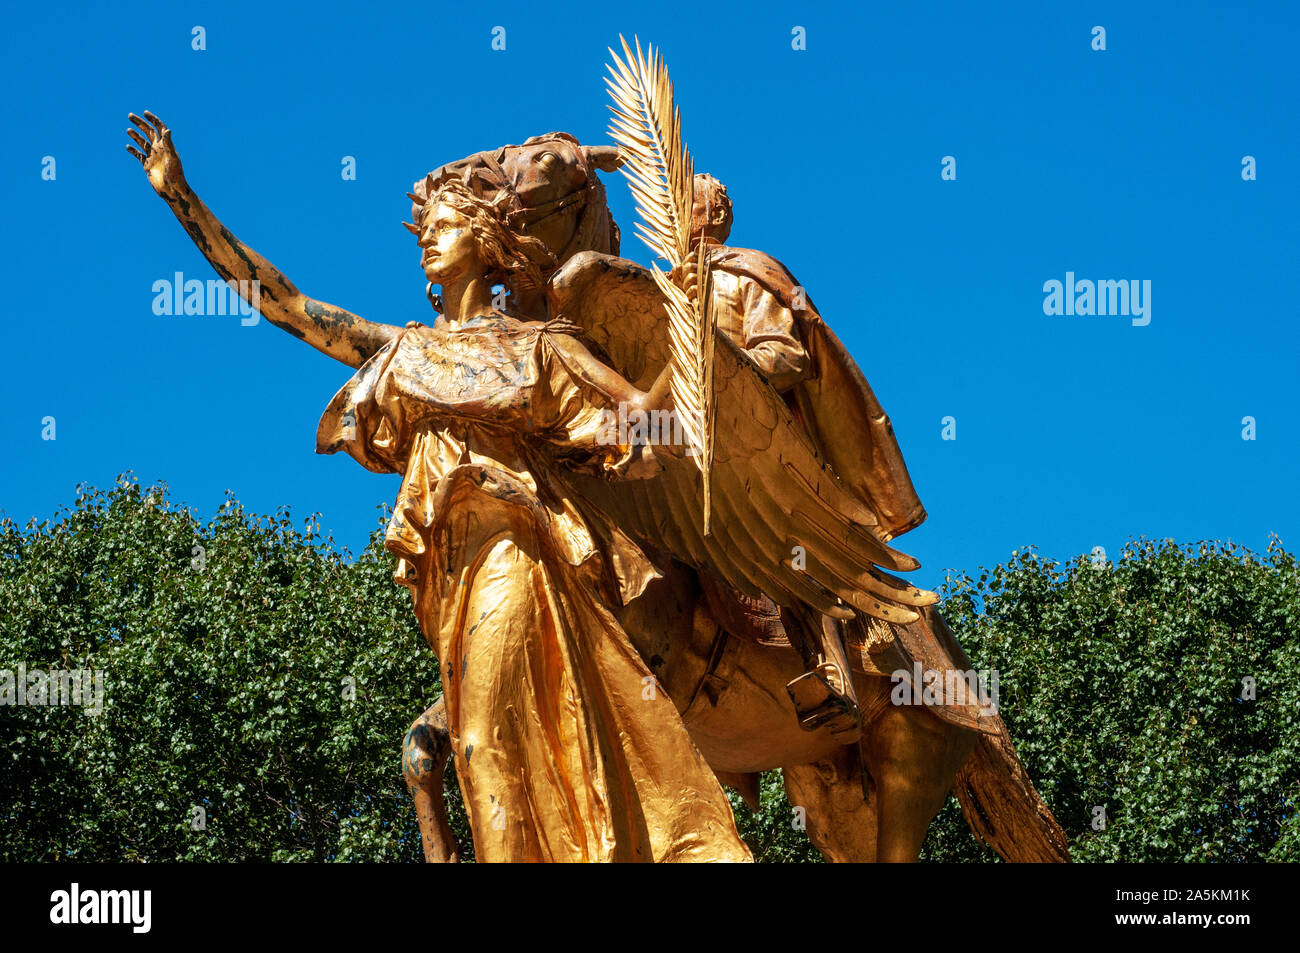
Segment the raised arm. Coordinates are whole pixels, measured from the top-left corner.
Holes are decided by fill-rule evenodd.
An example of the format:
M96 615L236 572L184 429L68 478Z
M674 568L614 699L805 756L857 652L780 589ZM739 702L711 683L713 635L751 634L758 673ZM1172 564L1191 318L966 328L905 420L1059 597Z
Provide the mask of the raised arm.
M147 110L143 118L130 113L129 120L141 131L127 130L135 144L125 148L141 162L155 191L161 196L220 277L233 285L268 321L346 365L358 367L402 330L395 326L368 321L348 311L311 298L303 294L271 263L236 238L213 214L187 184L168 127Z

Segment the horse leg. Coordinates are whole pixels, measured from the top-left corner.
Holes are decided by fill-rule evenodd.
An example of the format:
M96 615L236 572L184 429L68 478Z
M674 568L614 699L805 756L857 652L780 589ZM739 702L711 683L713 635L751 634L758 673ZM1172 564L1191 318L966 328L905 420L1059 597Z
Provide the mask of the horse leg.
M877 857L877 825L874 798L865 795L860 759L855 746L840 746L837 750L817 762L789 767L782 770L788 800L795 809L803 808L809 839L829 862L873 862Z
M444 775L451 748L444 703L441 697L416 720L404 739L402 758L403 773L415 804L425 860L430 863L457 862L459 858L457 847L449 826L444 791Z
M918 706L890 706L875 719L861 745L863 758L874 785L877 820L877 860L912 862L917 860L930 822L943 805L957 773L972 753L976 739L975 734L945 722Z

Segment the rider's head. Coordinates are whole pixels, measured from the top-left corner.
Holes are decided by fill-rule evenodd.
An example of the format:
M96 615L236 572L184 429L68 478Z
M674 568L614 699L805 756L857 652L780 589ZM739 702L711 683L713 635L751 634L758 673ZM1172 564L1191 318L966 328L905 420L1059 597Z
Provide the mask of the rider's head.
M725 186L717 179L705 172L694 175L694 200L691 223L691 237L693 242L697 242L702 238L708 238L724 244L728 238L733 219L732 206Z

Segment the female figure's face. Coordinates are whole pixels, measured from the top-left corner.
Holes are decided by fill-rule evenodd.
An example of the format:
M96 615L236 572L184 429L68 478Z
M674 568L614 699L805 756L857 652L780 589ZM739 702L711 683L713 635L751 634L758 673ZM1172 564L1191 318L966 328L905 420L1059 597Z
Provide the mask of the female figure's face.
M445 285L475 269L483 268L468 216L448 205L439 202L424 215L424 227L418 243L423 250L422 264L427 280L436 284Z

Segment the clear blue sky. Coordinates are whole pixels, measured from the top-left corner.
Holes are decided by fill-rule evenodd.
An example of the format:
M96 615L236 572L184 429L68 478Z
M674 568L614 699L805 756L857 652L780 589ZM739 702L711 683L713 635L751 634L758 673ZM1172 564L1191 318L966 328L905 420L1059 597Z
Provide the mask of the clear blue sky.
M18 520L51 515L82 480L107 486L121 470L170 484L173 496L210 517L229 487L255 512L289 504L300 520L317 510L340 541L359 549L398 482L312 450L318 415L350 372L266 323L242 328L237 318L154 316L152 282L179 272L206 280L213 274L124 148L127 111L151 109L171 125L191 185L233 232L277 264L305 293L396 325L429 316L403 191L438 163L556 129L605 143L603 64L620 31L664 46L696 164L727 182L737 210L732 243L766 250L787 263L856 356L892 418L930 521L902 542L926 563L916 581L934 585L942 568L994 564L1028 543L1057 558L1105 547L1113 555L1130 536L1231 539L1262 550L1271 532L1300 547L1300 464L1297 194L1297 6L1286 3L931 3L826 7L816 4L615 5L322 3L131 3L67 15L30 2L11 9L1 43L8 133L0 164L7 227L0 240L8 307L3 383L1 508ZM1078 277L1151 280L1152 321L1044 315L1042 283L1072 270ZM628 256L645 261L626 188L618 175L605 176ZM1241 180L1242 156L1256 156L1258 181ZM340 179L342 156L357 157L357 181ZM957 158L957 181L940 180L942 156ZM192 26L206 27L207 51L191 51ZM790 49L794 25L807 28L807 51ZM1107 51L1090 49L1094 25L1107 28ZM507 51L489 48L495 25L506 26ZM1240 439L1245 415L1257 418L1258 440ZM40 439L45 415L57 418L57 440ZM57 179L41 181L41 160L56 157ZM957 419L957 440L941 440L943 417ZM691 26L680 15L690 8L710 18Z

